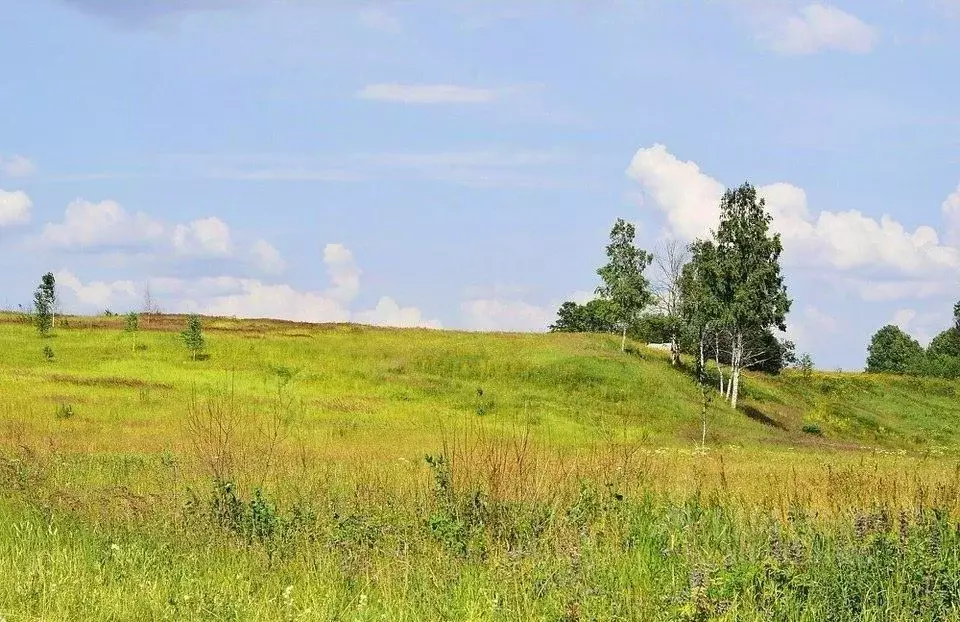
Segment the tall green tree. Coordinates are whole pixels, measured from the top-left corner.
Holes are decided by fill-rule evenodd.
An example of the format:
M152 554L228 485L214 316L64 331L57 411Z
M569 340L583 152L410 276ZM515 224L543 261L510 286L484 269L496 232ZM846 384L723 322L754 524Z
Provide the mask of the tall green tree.
M181 333L181 338L187 348L191 352L193 360L197 360L198 356L203 352L205 344L203 332L202 321L199 315L195 314L191 314L188 318L186 327Z
M49 306L51 318L51 328L55 328L56 308L59 301L57 297L55 276L51 271L42 276L40 286L49 302Z
M621 351L625 350L627 330L652 300L651 287L643 272L652 262L652 255L634 245L635 226L619 218L612 229L606 251L608 263L596 271L604 283L595 290L604 300L610 301L612 314L617 326L622 333Z
M914 370L923 357L924 352L918 341L893 324L885 326L874 334L868 347L868 355L866 363L866 371L876 373L890 373L903 374Z
M730 332L730 383L727 391L731 406L737 407L741 372L758 353L751 351L748 336L774 327L785 331L785 320L792 303L788 296L780 265L782 246L780 235L769 230L773 218L768 212L763 198L758 197L756 190L750 183L744 183L740 187L725 191L720 204L720 221L714 236L716 251L716 278L712 281L713 297L719 302L720 320Z
M706 357L708 346L708 339L711 331L719 328L720 304L716 297L718 272L716 248L711 240L697 240L689 246L690 261L682 268L680 283L680 298L679 311L681 320L695 336L697 352L697 378L701 383L706 381Z
M55 287L55 279L53 274L48 272L42 278L34 294L34 319L37 329L41 336L48 336L54 324L54 318L56 298Z

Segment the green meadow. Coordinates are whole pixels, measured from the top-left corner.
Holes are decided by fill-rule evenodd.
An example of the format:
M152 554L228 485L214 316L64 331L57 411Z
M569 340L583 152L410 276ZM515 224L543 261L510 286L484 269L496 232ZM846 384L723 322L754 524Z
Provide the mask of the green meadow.
M45 340L17 314L1 315L0 332L0 620L824 620L960 620L960 450L958 382L937 379L836 372L746 374L740 407L734 411L714 392L700 393L689 363L672 368L665 354L634 344L623 354L616 336L581 334L493 334L205 318L206 354L194 361L179 338L185 317L144 315L138 333L125 332L123 317L66 317ZM706 443L700 444L705 411Z

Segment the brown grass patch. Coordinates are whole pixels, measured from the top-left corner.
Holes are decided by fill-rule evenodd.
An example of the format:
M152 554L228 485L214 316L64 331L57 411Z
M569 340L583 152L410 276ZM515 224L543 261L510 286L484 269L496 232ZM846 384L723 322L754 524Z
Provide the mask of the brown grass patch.
M172 389L173 385L166 383L159 383L147 381L135 378L113 377L90 377L74 376L63 374L51 374L43 377L48 381L57 383L68 384L78 386L85 386L103 388L140 388L163 389Z

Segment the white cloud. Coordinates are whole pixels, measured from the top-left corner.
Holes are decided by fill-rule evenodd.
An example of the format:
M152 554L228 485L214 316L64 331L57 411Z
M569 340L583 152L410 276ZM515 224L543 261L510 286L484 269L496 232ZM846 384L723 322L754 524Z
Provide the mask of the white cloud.
M941 312L919 312L913 308L898 309L894 314L891 323L899 327L905 332L911 335L926 347L934 337L950 325L949 314Z
M461 306L461 317L465 327L472 330L494 331L544 332L555 319L558 306L538 306L519 300L477 299L463 302Z
M350 311L338 300L328 297L321 293L299 291L286 284L272 285L251 279L242 279L238 281L240 293L220 296L192 305L204 314L233 317L283 319L307 322L345 322L350 320Z
M883 216L878 220L856 211L811 213L804 190L788 183L776 183L758 188L758 193L765 198L773 219L773 228L781 233L785 248L785 264L834 268L838 271L886 271L889 277L920 279L934 272L952 274L960 268L960 253L956 248L941 244L937 232L930 226L921 226L911 231L889 216ZM660 144L638 150L627 171L629 176L639 182L656 209L663 213L669 232L685 240L707 235L719 220L719 202L725 187L720 182L703 173L695 163L680 161Z
M948 196L942 204L941 209L942 213L947 225L947 236L950 241L955 244L960 243L960 185L958 185L955 191Z
M884 280L852 279L844 279L840 281L840 286L853 291L862 299L869 302L886 302L904 299L925 299L941 297L956 294L957 285L954 279L942 280L926 280L921 278L913 280L906 279Z
M95 203L79 199L72 202L67 206L63 223L48 223L41 234L41 241L47 245L64 248L80 247L87 248L110 246L137 246L160 241L165 236L165 226L142 213L130 214L116 202L111 200Z
M9 192L0 190L0 227L24 224L30 221L32 202L28 195L22 191L17 191Z
M251 248L251 252L255 264L261 271L273 274L277 274L283 272L286 266L286 263L277 249L266 241L261 239L256 241Z
M357 96L362 99L407 104L470 104L491 103L500 99L504 90L469 87L443 84L425 85L418 85L393 83L368 84L358 92Z
M329 291L329 296L343 303L348 303L354 300L360 292L360 277L362 272L356 264L352 252L342 244L327 244L324 250L324 263L333 286Z
M421 327L438 329L443 327L438 320L428 320L424 318L422 312L417 307L400 307L396 301L389 297L381 297L375 309L358 313L353 317L353 321L363 324L378 325L397 327Z
M829 4L816 2L807 5L792 13L783 11L773 5L764 6L752 16L758 32L757 38L775 52L787 55L807 55L829 50L861 54L869 53L879 41L879 34L875 29L855 16Z
M178 253L185 255L216 256L229 256L232 252L232 243L230 229L226 223L214 216L202 219L196 220L186 225L178 225L174 230L172 237L173 246Z
M101 281L96 281L84 284L70 271L64 269L57 271L54 275L58 286L61 292L65 290L70 292L73 301L85 310L94 310L99 311L123 303L134 303L137 295L136 287L132 281L117 281L109 283Z
M688 240L707 235L712 227L716 227L719 200L724 191L724 185L701 172L698 165L690 161L680 161L661 144L656 144L651 147L638 149L626 173L640 184L653 201L653 206L663 212L672 231L683 238Z
M0 155L0 175L8 177L27 177L33 175L36 171L36 165L31 159L20 155L4 156Z
M330 244L325 248L324 257L332 287L324 292L301 291L288 284L268 284L256 279L225 276L187 279L165 277L149 279L151 294L162 301L163 308L171 312L199 312L207 315L250 318L270 318L319 323L351 321L384 326L441 328L440 321L425 318L417 307L402 307L393 299L384 295L374 309L353 313L349 307L360 291L359 272L351 251L342 244ZM130 281L82 283L74 274L64 270L55 274L59 283L73 294L70 301L86 310L99 310L122 304L136 304L138 288Z

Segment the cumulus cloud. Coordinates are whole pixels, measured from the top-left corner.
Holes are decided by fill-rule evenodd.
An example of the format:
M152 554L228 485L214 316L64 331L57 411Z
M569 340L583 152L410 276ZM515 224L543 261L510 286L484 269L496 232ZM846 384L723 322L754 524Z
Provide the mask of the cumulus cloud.
M284 271L286 264L278 250L271 244L262 239L256 241L251 248L251 254L255 264L261 271L272 274L278 274Z
M878 220L855 210L839 212L821 211L815 214L809 208L806 194L802 189L787 183L777 183L758 187L758 192L766 201L773 218L773 228L781 233L785 248L785 262L792 265L827 267L840 271L885 271L888 277L910 277L916 279L935 271L945 273L960 270L960 253L956 248L942 244L936 231L930 226L921 226L911 231L889 216L884 215ZM655 209L661 212L670 233L686 240L707 235L719 218L719 202L725 186L702 171L695 163L681 161L660 144L638 150L626 172L639 183ZM948 211L949 199L943 210Z
M357 93L357 97L362 99L396 103L421 105L430 104L478 104L495 102L503 96L503 90L497 89L479 88L445 84L420 85L393 83L368 84Z
M228 256L232 254L232 244L230 227L216 216L197 220L185 225L179 225L173 230L172 241L174 249L179 253L185 255L208 256Z
M682 238L690 240L708 234L717 221L719 199L724 191L724 185L703 173L697 164L691 161L682 161L668 151L665 145L656 144L651 147L638 149L627 170L628 176L638 182L653 202L653 206L662 212L671 230Z
M383 326L441 328L440 321L425 318L417 307L401 307L393 298L383 296L373 310L352 312L350 306L360 291L360 272L350 250L342 244L330 244L325 248L324 261L332 284L326 291L304 291L287 284L267 283L258 279L226 276L189 279L166 277L149 279L150 294L163 301L163 309L172 312L196 312L208 315L249 318L270 318L317 323L350 321ZM57 280L68 293L69 302L85 311L135 304L137 300L137 288L132 281L97 282L85 283L68 271L64 270L56 274Z
M924 346L928 345L933 338L950 325L949 313L939 312L923 312L910 308L896 310L890 322L915 338Z
M32 202L29 196L23 191L17 191L9 192L0 190L0 227L25 224L30 221L32 206Z
M956 190L949 195L942 204L941 210L947 226L947 235L949 240L955 244L960 243L960 184L958 184Z
M86 309L92 308L99 311L124 302L131 303L136 300L137 290L135 284L131 281L116 281L112 282L96 281L84 284L70 271L63 269L54 273L57 284L61 292L65 290L70 293L75 303Z
M350 320L350 311L339 301L319 293L299 291L286 284L274 285L251 279L243 279L239 281L240 293L215 297L211 300L195 305L204 313L210 315L231 316L251 318L273 318L307 322L345 322Z
M165 233L165 227L142 212L131 214L115 201L104 201L96 203L78 199L67 205L63 223L50 223L45 226L41 235L41 241L47 245L62 248L78 248L85 249L116 246L129 247L157 242L162 239Z
M0 154L0 176L11 177L27 177L33 175L36 171L36 164L29 158L19 155L4 156Z
M374 309L358 313L353 316L353 321L363 324L378 325L397 327L406 327L443 328L438 320L426 320L419 308L413 307L400 307L396 301L389 297L382 297Z
M348 303L355 299L360 292L360 277L362 273L355 261L352 252L344 245L338 243L327 245L324 250L324 261L328 275L333 285L329 292L330 297L344 303Z
M758 3L753 5L756 10L751 18L757 30L757 39L776 52L787 55L807 55L825 51L835 51L862 54L872 51L879 39L877 30L855 16L829 4L815 2L802 7L795 12L786 11L771 3L762 6Z
M478 299L466 301L461 305L461 312L462 320L466 328L473 330L490 331L535 331L540 332L545 331L555 318L556 308L551 309L517 300Z

